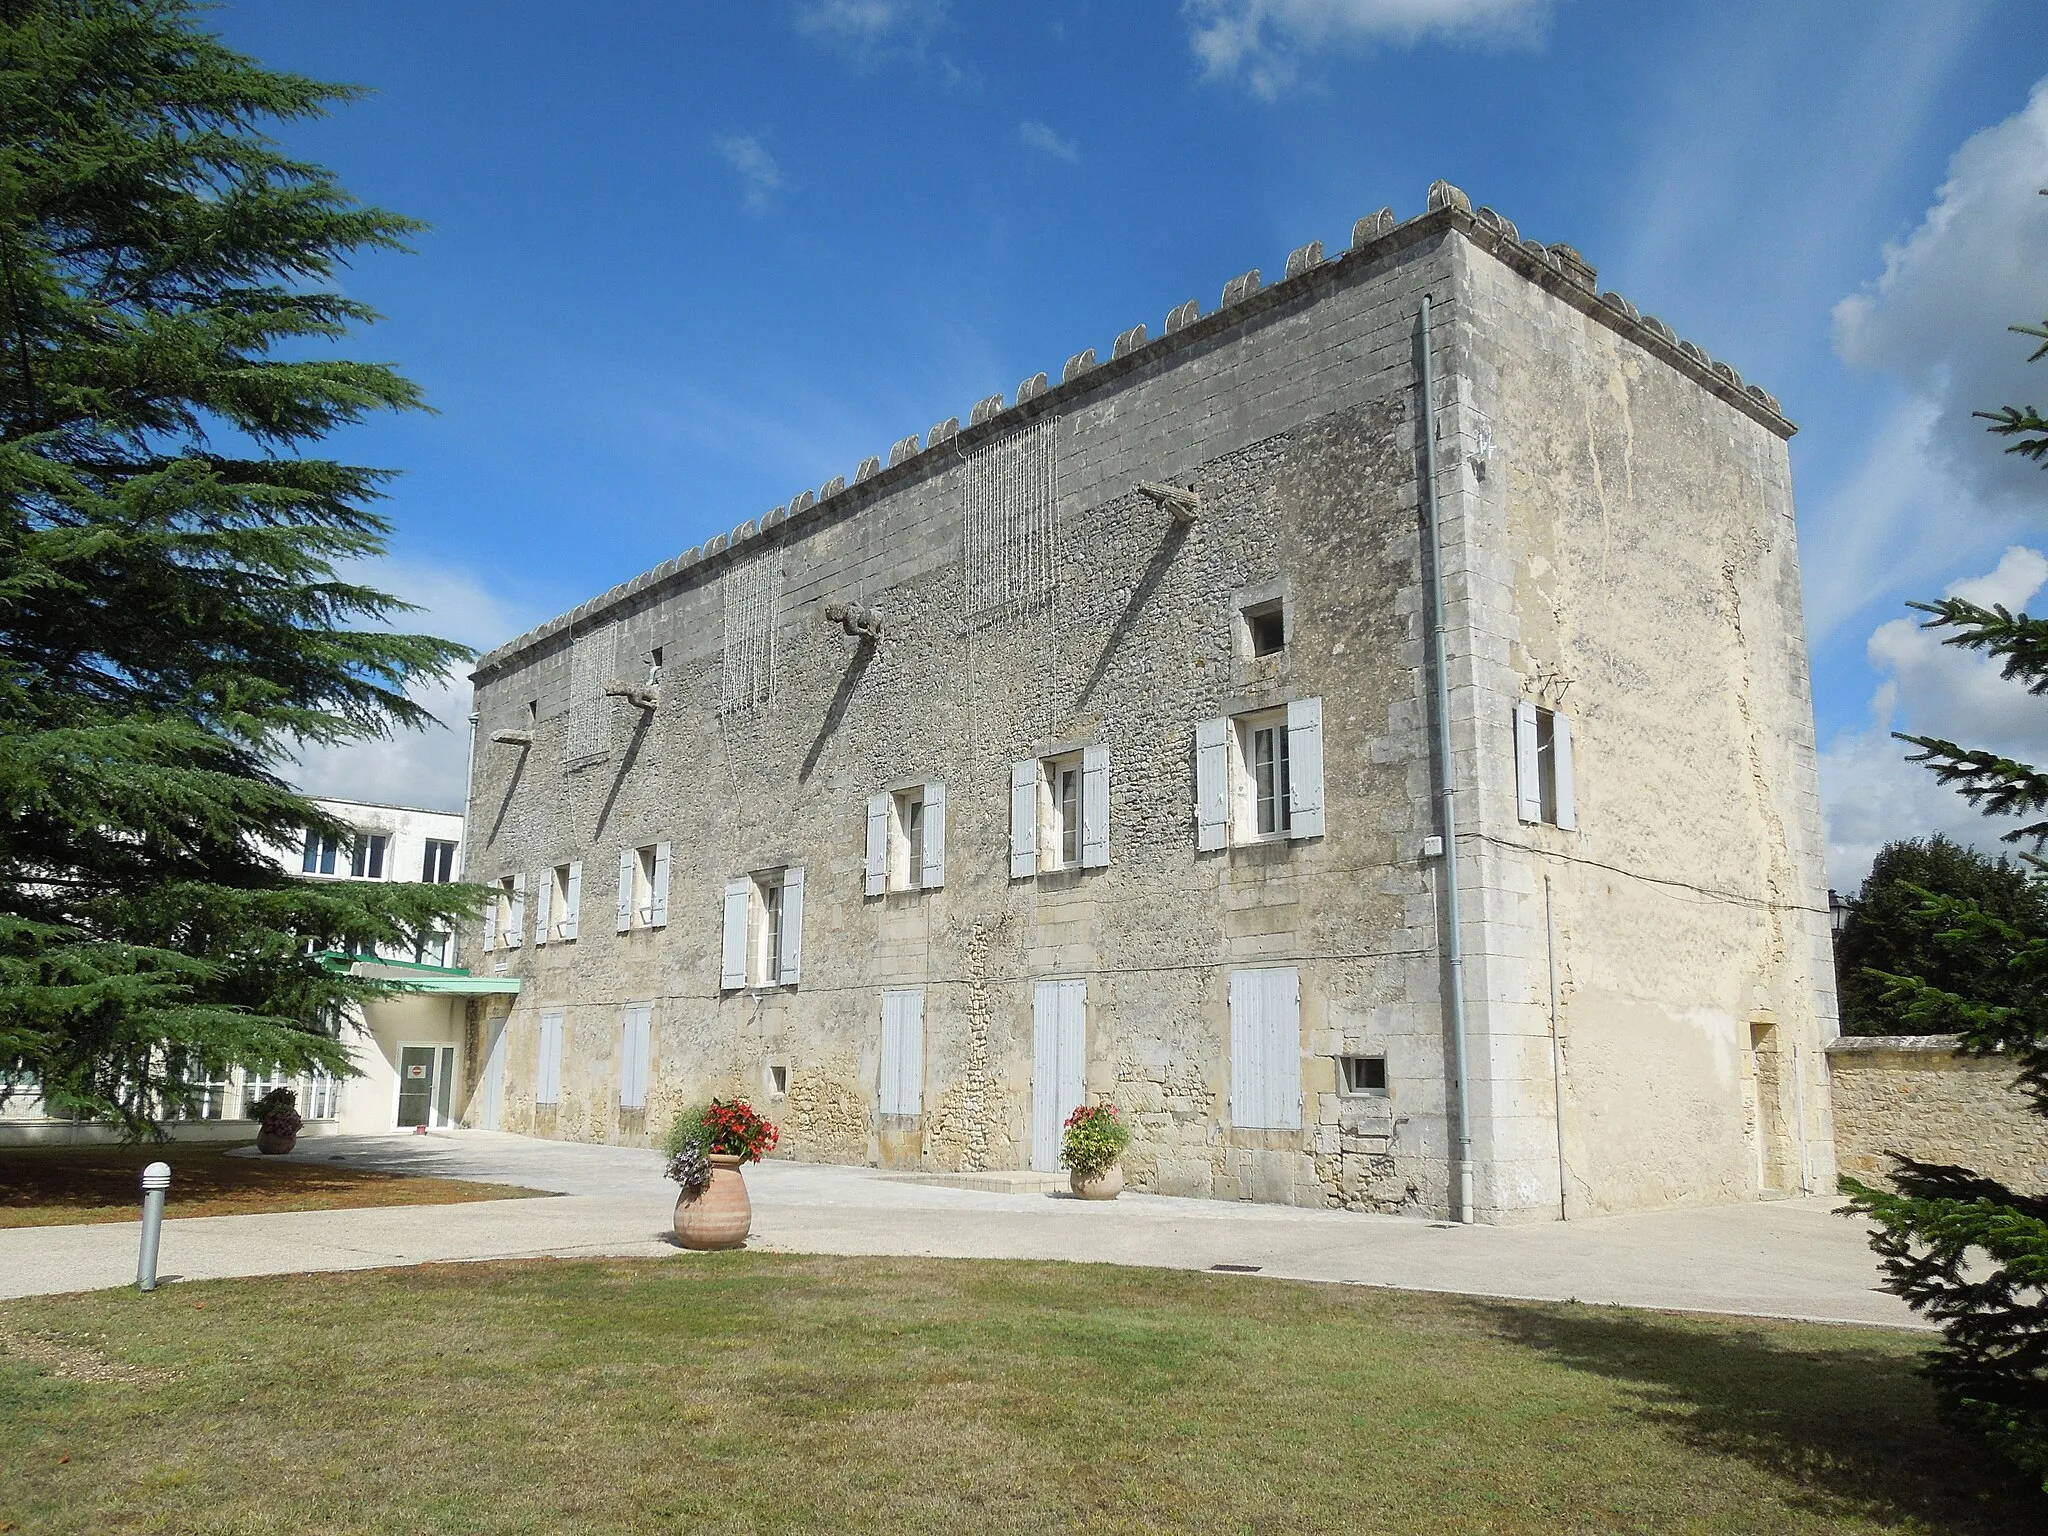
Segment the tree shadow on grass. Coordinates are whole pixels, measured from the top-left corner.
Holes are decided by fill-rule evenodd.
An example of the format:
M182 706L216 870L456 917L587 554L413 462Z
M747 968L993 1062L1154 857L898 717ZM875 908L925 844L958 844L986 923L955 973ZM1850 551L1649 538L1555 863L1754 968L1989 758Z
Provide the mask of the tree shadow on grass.
M1915 1519L1936 1531L1993 1535L2048 1531L2048 1499L1980 1445L1939 1423L1933 1392L1917 1371L1918 1353L1859 1340L1857 1333L1762 1323L1751 1326L1596 1308L1483 1307L1506 1339L1625 1385L1630 1410L1694 1449L1741 1460L1800 1489L1800 1501L1827 1515L1854 1513L1886 1524Z

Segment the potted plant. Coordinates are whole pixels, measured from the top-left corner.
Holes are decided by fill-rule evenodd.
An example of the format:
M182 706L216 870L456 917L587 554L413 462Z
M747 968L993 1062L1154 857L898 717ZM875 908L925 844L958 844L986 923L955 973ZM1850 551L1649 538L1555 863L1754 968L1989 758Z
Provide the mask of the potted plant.
M1125 1185L1120 1159L1130 1140L1130 1131L1111 1104L1081 1105L1066 1119L1061 1150L1061 1164L1071 1169L1070 1186L1074 1195L1082 1199L1101 1200L1115 1199Z
M296 1109L296 1094L290 1087L279 1086L272 1089L250 1104L248 1114L258 1121L257 1147L265 1155L284 1155L292 1151L304 1122Z
M714 1099L710 1104L678 1115L669 1131L667 1175L682 1187L674 1212L674 1230L681 1246L695 1250L732 1249L743 1244L751 1229L751 1203L740 1169L743 1161L757 1162L779 1142L779 1129L744 1102Z

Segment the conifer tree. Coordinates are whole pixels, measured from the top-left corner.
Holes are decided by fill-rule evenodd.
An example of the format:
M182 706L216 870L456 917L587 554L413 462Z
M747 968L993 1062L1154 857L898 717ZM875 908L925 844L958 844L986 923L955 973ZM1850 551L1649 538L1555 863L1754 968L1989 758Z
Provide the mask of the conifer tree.
M371 510L385 475L307 452L324 436L377 411L420 407L417 389L390 367L335 356L336 343L375 314L333 289L337 267L355 252L403 248L413 222L355 201L325 170L284 155L265 127L320 115L358 92L262 68L206 32L190 0L0 0L0 1074L0 1089L26 1076L51 1100L142 1133L178 1110L190 1084L231 1065L349 1071L334 1019L377 987L320 961L322 950L413 944L474 908L470 887L301 881L280 871L270 850L345 829L288 786L284 774L303 745L346 742L431 723L406 687L467 657L458 645L385 629L407 606L342 574L381 554L388 524Z
M1984 1434L1996 1448L2048 1490L2048 1197L2018 1192L1966 1168L1895 1158L1890 1190L1843 1180L1854 1207L1878 1223L1872 1239L1889 1287L1943 1328L1944 1342L1927 1367L1947 1411L1957 1421ZM2029 904L2010 907L1922 888L1920 913L1947 963L1939 982L1923 975L1884 974L1885 1000L1917 1031L1958 1034L1967 1051L2005 1056L2034 1112L2048 1116L2048 927ZM2026 819L2004 837L2033 847L2021 856L2038 871L2048 870L2040 852L2048 831L2048 775L2028 764L1933 737L1903 737L1921 749L1915 757L1987 814ZM2048 693L2048 620L1951 598L1913 605L1930 615L1926 627L1951 631L1944 643L2000 657L2004 676L2038 697ZM2036 408L2011 406L1983 413L1993 433L2015 439L2006 450L2040 462L2048 459L2048 424ZM2048 324L2012 328L2044 340L2031 360L2048 356Z

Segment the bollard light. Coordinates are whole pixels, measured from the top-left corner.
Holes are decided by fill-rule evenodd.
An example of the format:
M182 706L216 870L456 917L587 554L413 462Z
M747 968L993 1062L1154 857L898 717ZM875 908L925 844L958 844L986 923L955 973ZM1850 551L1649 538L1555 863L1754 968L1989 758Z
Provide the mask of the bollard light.
M142 1172L143 1206L142 1232L137 1281L138 1289L147 1292L156 1289L158 1252L163 1211L172 1172L168 1163L158 1161L148 1165Z

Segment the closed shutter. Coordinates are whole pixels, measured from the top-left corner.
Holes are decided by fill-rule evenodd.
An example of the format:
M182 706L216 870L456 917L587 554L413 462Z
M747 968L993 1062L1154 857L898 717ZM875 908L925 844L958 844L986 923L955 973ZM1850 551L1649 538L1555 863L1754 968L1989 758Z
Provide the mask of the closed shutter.
M1299 1129L1302 1123L1302 1101L1298 971L1291 967L1238 970L1231 976L1231 1121L1237 1127Z
M1230 976L1231 1084L1229 1112L1232 1125L1250 1128L1260 1125L1266 1098L1265 1079L1265 1058L1264 989L1258 971L1240 970Z
M551 926L553 920L552 899L554 883L554 869L543 870L539 881L535 938L536 946L544 945L549 941Z
M1298 970L1290 967L1266 971L1266 1024L1268 1029L1266 1052L1267 1125L1298 1130L1303 1122Z
M923 824L924 853L920 884L927 889L941 888L945 882L946 803L944 783L927 783L923 788L924 819Z
M1081 867L1086 868L1106 867L1110 860L1110 790L1109 747L1104 743L1085 748L1083 753Z
M778 982L783 985L795 985L800 981L802 954L802 935L804 904L804 867L792 866L784 871L782 918L778 964Z
M1288 765L1290 792L1290 838L1323 836L1325 828L1323 708L1320 697L1291 701L1287 707Z
M1568 830L1576 830L1573 747L1570 720L1559 712L1552 717L1552 762L1555 785L1556 826Z
M1537 711L1533 701L1524 699L1517 702L1514 713L1514 727L1518 815L1520 821L1533 823L1541 820L1541 793L1537 735Z
M868 897L882 893L886 890L891 795L877 792L868 798L866 824L866 847L864 871L864 891Z
M1037 873L1039 865L1037 846L1038 802L1040 768L1037 760L1024 760L1012 763L1010 801L1010 874L1012 879L1031 877Z
M618 869L618 878L616 924L618 932L625 933L632 927L634 890L638 861L637 849L627 848L621 852Z
M620 1107L625 1110L639 1110L645 1108L651 1052L651 1008L637 1007L626 1009L623 1030L623 1047L620 1071Z
M500 887L493 885L491 896L485 907L483 915L483 946L487 951L496 946L499 926L498 920L500 898L499 893Z
M1065 1120L1085 1100L1086 981L1064 980L1037 983L1034 995L1034 1060L1032 1113L1032 1166L1042 1171L1057 1170Z
M744 988L748 982L747 943L751 901L751 879L741 878L729 881L725 889L723 919L721 988L725 990Z
M513 890L509 920L509 931L506 936L507 948L519 948L524 941L526 899L525 892L526 878L524 874L513 875Z
M879 1086L880 1112L886 1115L916 1115L920 1113L923 1069L923 1014L924 994L922 989L886 990L882 996L882 1046Z
M668 919L668 904L671 858L671 842L663 841L656 844L651 896L650 925L654 927L664 927Z
M560 935L565 941L578 939L580 926L580 906L582 873L580 860L570 863L565 906L560 922Z
M540 1105L557 1105L560 1101L564 1015L558 1011L540 1015L540 1047L536 1086L536 1102Z
M1201 852L1225 848L1229 841L1229 722L1224 719L1198 721L1195 733L1197 847Z

